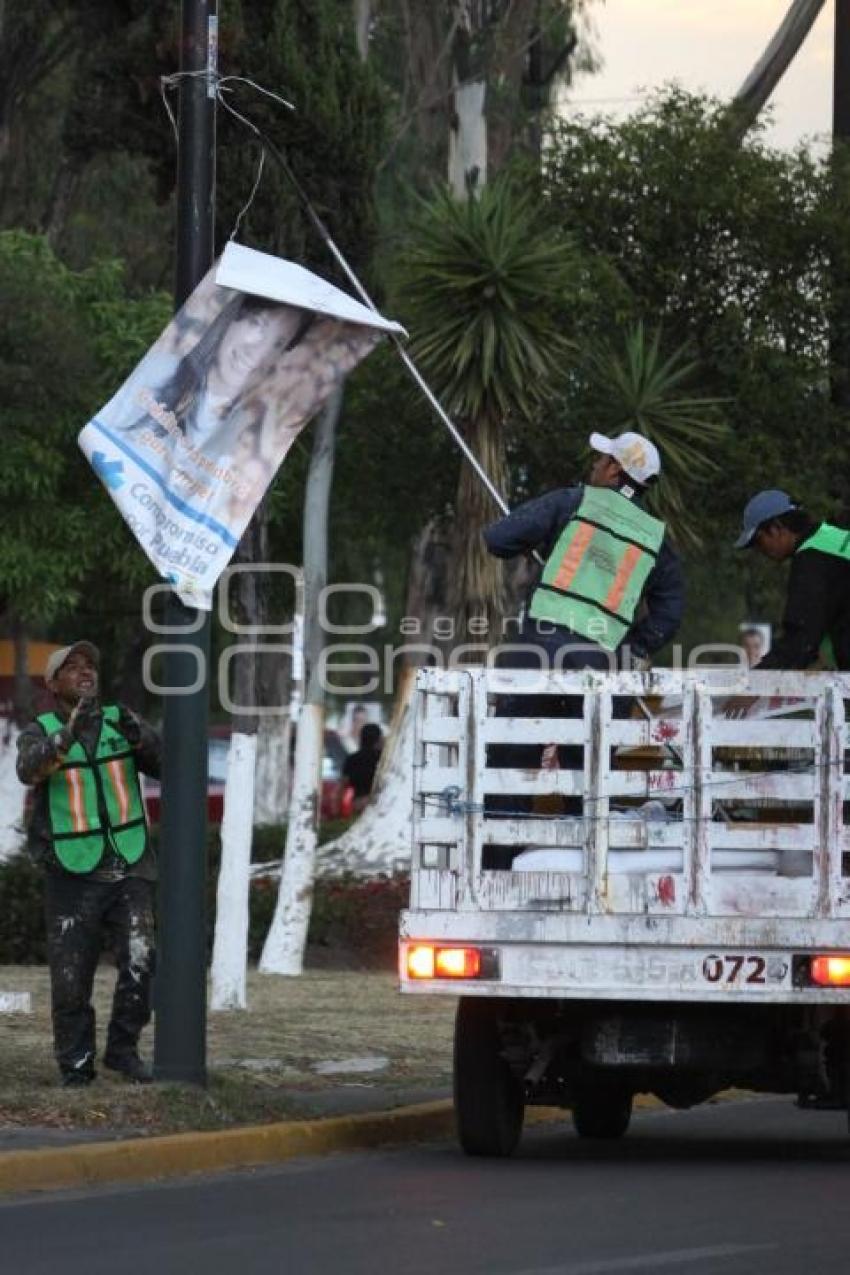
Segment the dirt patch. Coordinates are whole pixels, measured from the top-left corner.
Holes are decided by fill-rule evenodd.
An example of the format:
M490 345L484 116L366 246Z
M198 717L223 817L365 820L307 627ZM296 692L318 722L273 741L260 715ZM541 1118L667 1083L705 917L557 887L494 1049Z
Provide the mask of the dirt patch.
M297 979L249 973L249 1010L209 1014L208 1043L209 1086L206 1091L171 1085L133 1087L100 1068L97 1082L85 1091L58 1088L50 1028L48 970L40 966L0 968L0 990L32 993L33 1013L0 1016L0 1125L40 1125L58 1128L95 1127L159 1132L212 1128L313 1114L309 1103L345 1086L378 1088L391 1104L396 1093L411 1088L434 1088L450 1085L453 999L400 996L394 975L376 972L309 971ZM105 967L98 971L95 993L99 1051L102 1047L115 973ZM352 1060L351 1071L335 1070L326 1075L315 1072L316 1064ZM142 1055L152 1055L153 1027L142 1036ZM364 1071L362 1059L372 1060Z

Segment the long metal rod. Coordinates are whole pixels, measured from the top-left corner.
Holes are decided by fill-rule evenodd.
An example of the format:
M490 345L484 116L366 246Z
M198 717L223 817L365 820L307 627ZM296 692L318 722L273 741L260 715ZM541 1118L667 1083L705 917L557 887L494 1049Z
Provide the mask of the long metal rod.
M435 395L396 334L390 334L399 355L408 372L451 435L503 513L509 514L511 509L492 481ZM330 235L326 231L323 236L328 247L367 306L377 313L377 309L366 290ZM317 216L317 230L322 225Z

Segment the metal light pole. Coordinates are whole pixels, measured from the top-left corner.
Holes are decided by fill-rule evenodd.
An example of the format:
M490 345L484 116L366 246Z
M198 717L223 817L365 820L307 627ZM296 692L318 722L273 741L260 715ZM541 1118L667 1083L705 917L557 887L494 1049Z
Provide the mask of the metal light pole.
M164 719L158 950L156 988L155 1073L157 1079L204 1085L206 1081L206 928L205 923L208 688L210 616L183 605L172 593L166 608L166 623L172 631L166 635ZM212 81L199 72L215 72L217 41L217 0L182 0L180 63L180 91L177 193L177 255L174 308L179 309L212 264L214 248L215 137L215 99Z

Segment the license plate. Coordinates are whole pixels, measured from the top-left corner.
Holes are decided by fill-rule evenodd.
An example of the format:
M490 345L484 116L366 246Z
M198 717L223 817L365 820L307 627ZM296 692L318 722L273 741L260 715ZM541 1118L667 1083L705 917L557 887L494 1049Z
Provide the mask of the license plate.
M701 975L705 983L716 986L718 990L724 988L739 990L774 990L790 985L791 975L791 958L789 954L748 952L708 952L701 962Z

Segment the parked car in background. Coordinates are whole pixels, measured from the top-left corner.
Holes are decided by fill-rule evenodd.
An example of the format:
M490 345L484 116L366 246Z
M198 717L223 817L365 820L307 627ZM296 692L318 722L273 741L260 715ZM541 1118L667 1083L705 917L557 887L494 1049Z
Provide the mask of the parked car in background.
M211 730L208 746L207 818L209 823L220 823L223 817L224 793L231 730L228 726L219 727L213 726ZM153 824L159 823L161 815L161 786L159 781L142 776L144 799L149 822Z
M324 746L321 774L320 818L323 822L351 816L351 797L343 784L343 766L347 753L337 731L327 728L324 733ZM207 820L211 823L220 823L223 816L224 795L231 730L230 726L213 726L211 730L208 746ZM151 823L159 823L161 814L161 787L158 781L143 776L143 789L148 818Z

